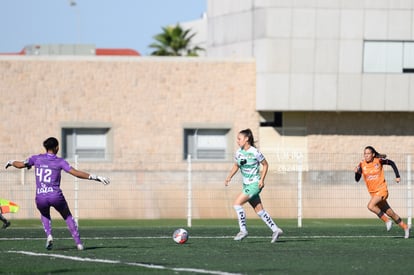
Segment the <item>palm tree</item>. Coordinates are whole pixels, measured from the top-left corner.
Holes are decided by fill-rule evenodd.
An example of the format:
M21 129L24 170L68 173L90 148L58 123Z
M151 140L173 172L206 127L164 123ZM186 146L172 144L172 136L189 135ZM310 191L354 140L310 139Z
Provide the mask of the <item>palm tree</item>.
M195 34L190 34L190 30L183 30L181 26L178 24L174 27L172 26L162 27L163 32L154 36L155 42L149 45L149 47L156 49L150 54L156 56L198 56L198 51L205 50L202 48L197 46L190 48L190 43Z

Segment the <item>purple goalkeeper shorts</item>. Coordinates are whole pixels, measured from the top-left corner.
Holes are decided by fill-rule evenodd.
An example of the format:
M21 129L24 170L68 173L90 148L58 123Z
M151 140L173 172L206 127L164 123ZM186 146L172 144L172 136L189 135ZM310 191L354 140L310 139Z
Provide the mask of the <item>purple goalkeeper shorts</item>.
M38 195L35 200L37 208L43 216L50 218L50 207L54 207L61 215L65 220L71 213L69 209L69 207L65 198L62 194L55 194L57 193L52 194L50 193L46 195L44 194Z

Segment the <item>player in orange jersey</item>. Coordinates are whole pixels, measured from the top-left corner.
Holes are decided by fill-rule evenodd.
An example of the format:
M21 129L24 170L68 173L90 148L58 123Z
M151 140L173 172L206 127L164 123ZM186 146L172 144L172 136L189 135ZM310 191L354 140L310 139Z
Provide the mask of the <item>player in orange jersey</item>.
M371 145L364 148L364 159L354 168L355 175L355 179L358 183L362 175L371 196L371 198L367 206L370 211L376 214L379 218L385 222L387 230L388 232L392 226L392 222L389 217L405 231L404 238L409 238L409 228L402 220L399 215L395 212L393 210L387 202L388 194L387 184L384 176L383 165L389 165L393 168L396 178L396 183L400 182L400 177L398 169L394 162L390 159L386 159L386 155L378 153Z

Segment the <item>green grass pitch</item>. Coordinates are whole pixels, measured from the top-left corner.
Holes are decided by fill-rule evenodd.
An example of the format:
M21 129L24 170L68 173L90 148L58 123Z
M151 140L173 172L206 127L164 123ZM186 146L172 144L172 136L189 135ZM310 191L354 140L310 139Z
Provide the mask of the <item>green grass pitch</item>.
M56 218L54 222L54 248L49 251L44 248L45 236L39 220L12 220L12 226L4 230L0 230L0 273L9 274L71 274L88 273L111 274L343 274L408 274L414 272L414 238L403 239L403 230L394 224L391 231L387 232L383 223L378 219L369 219L353 220L349 219L303 220L303 228L298 228L295 220L276 220L285 233L276 243L270 243L271 232L261 220L255 219L248 220L249 236L241 242L234 241L233 237L238 231L237 220L193 220L191 229L187 227L185 220L81 220L79 225L80 231L85 247L85 251L77 251L73 241L64 223ZM172 239L172 232L179 227L187 228L190 236L188 242L182 245L175 244Z

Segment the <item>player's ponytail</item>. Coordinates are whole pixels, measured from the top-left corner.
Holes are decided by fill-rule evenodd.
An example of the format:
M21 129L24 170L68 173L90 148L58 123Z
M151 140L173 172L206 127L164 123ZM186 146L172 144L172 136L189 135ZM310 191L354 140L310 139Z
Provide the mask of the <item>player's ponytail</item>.
M388 156L385 154L381 154L375 150L375 148L371 146L368 146L364 148L367 149L371 151L373 153L374 157L379 158L385 158Z
M248 127L248 129L243 130L238 133L242 134L248 138L248 143L253 147L255 147L255 143L252 131Z

